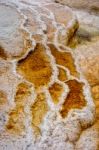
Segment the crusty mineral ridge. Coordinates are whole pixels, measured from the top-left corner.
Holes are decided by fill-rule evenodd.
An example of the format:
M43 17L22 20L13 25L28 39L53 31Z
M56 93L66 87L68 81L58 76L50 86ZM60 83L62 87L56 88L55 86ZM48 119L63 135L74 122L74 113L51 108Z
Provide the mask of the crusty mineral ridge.
M0 0L0 150L64 150L97 150L98 146L98 134L96 130L96 125L89 128L95 122L95 108L88 83L84 78L72 49L67 46L78 27L78 23L76 18L71 9L55 3L51 0L5 0ZM94 88L92 92L97 92Z

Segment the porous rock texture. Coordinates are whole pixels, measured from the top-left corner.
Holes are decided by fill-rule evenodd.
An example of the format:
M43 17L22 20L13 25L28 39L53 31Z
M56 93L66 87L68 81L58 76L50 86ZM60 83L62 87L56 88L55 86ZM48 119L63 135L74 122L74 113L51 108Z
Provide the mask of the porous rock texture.
M78 28L78 22L75 14L69 7L58 4L51 0L0 0L0 150L72 150L98 150L99 143L98 124L95 124L95 106L89 85L83 74L79 65L79 59L76 55L81 55L76 51L74 53L74 48L69 48L75 45L75 33ZM96 86L92 91L95 95L98 102L98 91ZM84 67L83 69L86 69L85 61L81 60ZM93 81L98 81L93 77L91 82L93 86ZM91 48L95 46L93 42Z

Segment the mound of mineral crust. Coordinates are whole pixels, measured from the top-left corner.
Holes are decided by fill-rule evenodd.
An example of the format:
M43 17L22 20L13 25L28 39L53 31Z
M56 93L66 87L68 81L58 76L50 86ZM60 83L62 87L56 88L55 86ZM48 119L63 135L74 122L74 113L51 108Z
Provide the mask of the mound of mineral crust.
M67 47L78 28L78 22L72 10L68 7L57 4L52 0L14 0L1 0L0 3L0 150L61 150L98 150L98 145L99 139L97 129L98 128L95 123L95 105L93 100L88 82L84 77L81 71L78 60L72 48ZM97 92L94 88L92 92Z

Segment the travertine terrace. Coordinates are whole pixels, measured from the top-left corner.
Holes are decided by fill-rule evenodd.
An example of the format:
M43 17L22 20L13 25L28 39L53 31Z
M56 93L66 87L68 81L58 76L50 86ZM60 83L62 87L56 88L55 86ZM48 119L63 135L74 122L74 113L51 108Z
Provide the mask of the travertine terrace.
M87 150L88 144L90 144L92 149L89 150L97 150L98 144L98 137L97 132L88 128L92 125L94 125L95 117L95 106L90 92L90 88L80 69L78 61L71 48L67 46L77 29L79 25L76 17L69 7L58 4L51 0L0 0L0 150L71 150ZM93 138L89 136L92 134ZM89 130L89 132L85 131Z

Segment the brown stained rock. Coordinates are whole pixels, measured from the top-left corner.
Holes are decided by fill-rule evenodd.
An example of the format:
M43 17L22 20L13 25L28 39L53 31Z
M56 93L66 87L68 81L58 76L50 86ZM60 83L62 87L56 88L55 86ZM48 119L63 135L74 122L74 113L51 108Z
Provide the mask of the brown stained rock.
M9 119L7 123L6 128L8 132L13 133L19 135L25 130L24 120L25 118L25 111L24 113L25 104L28 100L28 97L31 93L29 87L26 83L20 83L17 88L16 94L15 97L15 104L16 104L15 108L10 111L9 115Z
M50 79L52 74L52 70L51 68L49 56L46 54L45 47L41 44L37 44L37 45L34 51L30 52L26 58L24 59L19 61L18 64L17 68L17 72L20 74L26 79L30 82L34 84L36 88L40 88L38 87L46 85L50 82Z
M6 59L7 57L7 56L5 52L3 47L1 45L0 47L0 58Z
M86 102L85 98L83 94L83 83L81 83L75 80L70 80L65 83L69 86L70 92L68 94L62 107L62 110L60 112L63 118L66 117L67 113L72 109L82 109L85 105L86 107Z
M22 106L16 106L14 109L13 108L9 114L9 119L6 125L6 130L11 133L14 134L19 135L25 130L24 119L25 115L24 117L24 107Z
M99 98L99 85L96 85L92 87L92 92L94 96L94 98L98 100Z
M7 105L7 97L5 92L0 90L0 107L1 109L3 105L4 106L6 103Z
M32 118L32 125L34 129L35 135L41 134L40 133L40 125L42 122L45 116L49 109L48 105L46 101L46 98L44 93L39 93L37 96L37 97L34 103L31 108Z
M15 103L18 105L24 105L25 103L26 100L27 102L27 97L32 94L31 93L29 86L30 85L26 85L28 84L21 82L23 83L21 83L18 85L16 94L15 99Z
M58 69L59 71L58 79L61 81L66 81L68 78L65 70L59 67Z
M75 48L79 47L80 46L89 44L93 43L93 42L98 40L99 38L99 29L95 27L88 25L84 24L80 24L79 27L79 28L76 33L73 37L68 44L70 47Z
M79 75L76 69L76 66L75 66L73 58L70 52L62 52L58 51L54 45L50 44L49 43L49 47L53 56L55 57L56 61L56 63L65 67L69 69L72 76L73 74L75 77L79 77Z
M45 35L39 34L36 34L32 35L32 37L38 44L38 42L42 42L44 37L43 36Z
M49 91L51 95L52 99L55 104L58 104L59 103L59 99L63 92L63 88L60 84L56 83L54 83L49 89Z
M71 46L70 43L76 32L79 27L79 24L77 20L75 20L71 27L67 28L69 29L67 30L64 28L59 30L57 38L58 42L59 43L63 45L64 45L68 46L66 45Z

